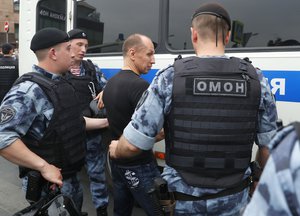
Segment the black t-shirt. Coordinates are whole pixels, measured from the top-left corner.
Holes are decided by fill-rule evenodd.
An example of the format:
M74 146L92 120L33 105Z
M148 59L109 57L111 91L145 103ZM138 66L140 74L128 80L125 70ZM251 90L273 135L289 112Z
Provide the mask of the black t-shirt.
M106 85L103 95L103 101L105 105L110 128L113 140L119 139L122 134L124 129L130 121L133 113L137 104L143 93L148 87L149 83L136 74L130 70L122 70L110 79ZM153 154L151 150L147 151L144 151L139 155L133 158L126 159L122 159L115 160L116 163L125 165L132 165L143 164L148 163L153 160Z
M15 80L19 77L18 68L18 63L13 57L9 57L3 56L5 57L0 58L0 104L2 100L7 92L9 91L13 84Z

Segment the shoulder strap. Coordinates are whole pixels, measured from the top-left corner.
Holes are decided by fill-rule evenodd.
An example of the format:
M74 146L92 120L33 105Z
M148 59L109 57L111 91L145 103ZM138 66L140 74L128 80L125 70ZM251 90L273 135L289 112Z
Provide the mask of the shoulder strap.
M14 85L27 80L34 82L47 88L51 88L53 85L57 85L56 84L53 80L46 77L39 73L34 72L31 72L27 73L18 78L15 82Z
M90 75L93 79L96 75L96 72L95 67L93 63L90 59L86 59L88 60L83 60L82 63L86 73L86 75Z
M89 59L85 60L83 60L82 63L86 73L87 76L88 74L91 78L91 80L94 84L96 88L96 93L99 93L101 90L98 83L99 83L97 77L97 73L94 63Z
M40 87L44 92L47 96L52 102L54 105L56 101L57 103L57 98L54 92L53 91L53 86L57 85L57 82L56 82L49 78L39 73L34 72L30 72L23 75L19 78L18 78L14 84L14 85L20 83L24 81L31 81L39 85Z

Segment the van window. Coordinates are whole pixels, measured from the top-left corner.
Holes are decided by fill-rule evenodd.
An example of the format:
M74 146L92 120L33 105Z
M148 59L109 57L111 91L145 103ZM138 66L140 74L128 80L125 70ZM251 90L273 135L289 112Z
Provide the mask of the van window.
M159 0L128 0L124 1L116 0L87 0L83 1L77 1L77 10L76 27L84 30L87 34L89 41L88 53L102 53L121 52L123 41L130 35L134 33L140 33L146 35L151 38L154 42L158 41Z
M279 0L259 0L243 1L237 0L229 1L219 0L218 2L224 6L228 11L235 28L232 31L232 39L227 48L231 48L235 49L239 48L243 49L250 48L269 48L296 47L300 45L300 35L299 26L300 14L298 10L300 7L300 1L296 0L285 1ZM201 4L210 1L189 0L187 5L186 1L170 0L169 15L169 27L168 44L172 50L179 50L192 49L192 45L190 41L190 35L191 17L194 12Z
M64 31L66 31L66 0L42 0L38 2L37 9L37 31L43 28L48 27L55 27Z

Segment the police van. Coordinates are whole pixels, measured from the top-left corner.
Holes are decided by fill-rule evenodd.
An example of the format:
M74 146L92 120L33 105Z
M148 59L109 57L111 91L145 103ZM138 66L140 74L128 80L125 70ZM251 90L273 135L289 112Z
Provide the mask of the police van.
M35 32L45 27L56 27L65 31L75 28L82 28L89 35L89 47L87 57L99 66L108 79L118 72L123 63L121 50L124 39L132 33L140 33L149 36L155 45L156 49L155 59L156 63L147 75L142 75L150 83L159 69L173 63L175 58L180 54L184 57L194 55L190 37L191 16L196 8L201 4L210 1L192 0L187 1L169 0L64 0L27 0L20 2L19 56L20 74L31 71L32 64L36 63L35 57L29 48L31 39ZM272 92L276 98L279 117L286 124L296 120L300 121L300 33L299 29L300 17L298 10L300 6L300 1L292 0L287 3L280 0L254 0L248 1L230 0L217 0L213 2L220 2L230 13L233 25L231 41L227 47L226 52L229 56L234 56L242 58L248 57L256 67L260 68L270 84ZM242 83L210 83L199 79L197 91L208 91L213 88L230 92L236 91L240 93ZM164 142L155 145L154 151L157 158L164 159Z

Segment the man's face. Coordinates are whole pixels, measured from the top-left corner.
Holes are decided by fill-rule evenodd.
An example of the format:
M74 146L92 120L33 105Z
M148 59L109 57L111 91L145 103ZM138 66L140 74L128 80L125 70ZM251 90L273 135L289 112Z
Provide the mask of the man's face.
M72 63L73 55L71 51L71 43L69 42L65 42L63 43L62 43L56 48L57 62L58 63L60 67L60 71L63 73L64 73L68 71Z
M147 74L150 69L151 69L153 64L155 64L154 54L155 52L153 44L148 38L146 41L145 39L145 47L135 50L135 58L134 63L140 74Z
M82 61L86 53L88 47L88 43L87 39L72 39L71 42L71 51L74 56L74 58L75 62L79 62Z

